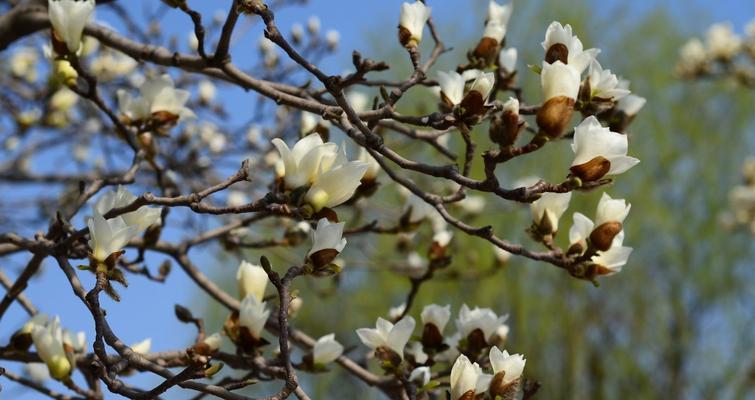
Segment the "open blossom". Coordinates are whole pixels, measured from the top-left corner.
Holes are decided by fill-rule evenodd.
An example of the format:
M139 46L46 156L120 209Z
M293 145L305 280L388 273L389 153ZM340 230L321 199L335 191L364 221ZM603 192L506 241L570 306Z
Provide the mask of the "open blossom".
M450 376L451 400L470 399L474 398L476 390L477 383L482 371L477 363L473 363L464 355L460 355L456 360L452 368ZM471 396L467 393L471 392Z
M131 239L137 235L139 231L136 226L128 226L120 216L106 220L99 212L93 212L94 215L87 220L90 235L89 246L92 250L91 255L98 262L104 263L108 258L112 254L120 252Z
M526 361L521 354L515 354L511 355L505 350L501 351L496 347L491 347L489 354L489 359L494 373L494 377L490 385L490 391L491 395L498 395L505 398L503 395L512 391L516 391L518 381L521 376L525 366Z
M623 230L623 222L632 207L622 199L613 199L604 192L597 207L595 222L595 226L590 235L590 244L598 250L605 251L611 247L615 237Z
M575 129L574 140L572 147L575 154L575 158L570 169L571 173L584 181L593 181L601 178L606 175L614 175L621 174L639 163L638 159L627 156L628 146L627 136L616 132L612 132L609 128L603 127L593 115L581 122Z
M415 326L415 321L411 316L407 316L394 324L382 318L377 318L376 329L366 328L361 328L356 331L361 341L367 346L374 350L381 348L390 349L403 360L404 349L410 338Z
M97 213L103 215L115 208L127 206L135 201L138 197L133 194L124 186L118 186L117 190L106 192L98 201L94 207ZM154 224L160 222L161 216L161 209L156 207L142 206L136 210L119 215L127 225L136 227L137 231L142 231Z
M407 355L411 357L416 364L425 364L430 357L424 352L422 343L415 341L411 341L406 347L405 351Z
M430 16L431 9L418 0L413 3L403 3L401 9L399 28L399 42L406 48L415 47L421 42L425 25Z
M495 76L492 72L480 73L473 82L471 86L468 91L467 96L474 92L479 94L482 98L483 102L486 101L495 84Z
M572 67L580 74L584 71L600 52L600 50L595 48L583 50L583 45L580 39L572 33L572 28L569 24L563 25L557 21L553 21L546 30L545 40L541 43L545 51L545 62L550 64L559 61Z
M726 59L730 59L739 51L742 42L741 38L734 33L731 23L718 23L711 26L706 33L706 42L710 55L715 58Z
M631 92L625 88L620 87L619 80L616 75L612 73L610 69L603 69L598 61L593 60L590 65L586 82L590 90L590 98L597 98L603 100L607 100L616 101L628 95Z
M307 256L314 264L317 269L325 266L332 262L335 258L343 249L348 242L343 236L343 232L344 222L332 223L325 218L321 218L318 222L315 230L311 232L313 244Z
M508 314L499 317L492 309L475 307L474 309L470 309L466 304L463 304L459 312L458 318L456 321L456 325L463 338L467 337L474 331L479 329L482 333L486 341L494 334L496 329L508 319Z
M271 141L278 151L283 162L284 181L287 188L294 189L312 183L317 175L320 164L324 156L336 154L337 148L336 144L329 142L325 144L319 134L313 133L301 139L291 148L282 140L276 137Z
M568 208L572 194L571 192L563 193L551 193L543 193L539 199L531 203L530 207L534 223L537 225L541 233L546 234L554 233L558 231L558 222L562 215Z
M339 342L335 340L335 334L332 333L321 337L317 340L313 348L313 360L316 365L319 364L324 365L336 360L343 352L344 348Z
M164 74L159 77L147 80L140 85L139 89L141 96L136 98L121 88L117 92L119 107L121 113L133 120L145 120L157 115L169 121L179 119L189 119L197 117L191 110L185 107L190 95L188 90L176 89L172 79L168 74Z
M269 278L267 274L261 266L252 264L246 261L242 261L238 268L236 277L238 285L239 297L243 299L250 295L255 296L258 300L262 301Z
M261 333L268 319L270 312L266 307L266 303L257 299L257 297L253 295L249 295L242 300L239 310L239 325L247 329L252 337L258 341L261 337Z
M354 195L370 165L361 161L346 161L345 153L342 157L337 156L330 162L327 158L323 158L320 165L319 172L315 177L312 185L305 195L305 201L311 205L315 211L319 211L323 208L333 208L349 200Z
M327 131L331 126L330 122L324 119L320 116L310 112L302 111L300 117L300 134L304 136L308 135L314 132Z
M63 380L69 377L72 370L71 363L64 349L62 331L59 318L57 316L46 325L37 324L33 326L31 333L35 347L39 356L47 366L51 376L58 380Z
M94 11L95 5L95 0L48 0L48 6L49 18L55 34L56 38L65 43L68 50L72 53L76 53L79 49L84 28L89 21Z

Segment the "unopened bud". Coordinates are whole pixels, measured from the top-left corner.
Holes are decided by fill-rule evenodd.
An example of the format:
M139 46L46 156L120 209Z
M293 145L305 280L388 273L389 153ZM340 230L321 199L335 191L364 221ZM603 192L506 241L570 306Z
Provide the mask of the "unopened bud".
M73 67L69 61L60 59L54 61L54 69L55 75L59 82L67 86L75 86L78 77L78 73Z
M539 128L549 137L554 139L560 137L569 123L571 119L574 110L575 100L565 96L557 96L546 101L541 107L536 116L536 121Z
M615 221L607 222L602 224L593 230L590 235L590 244L596 249L600 251L605 251L610 248L616 235L618 235L623 229L622 223Z
M585 182L595 181L603 177L610 171L611 165L610 161L602 156L598 156L585 163L573 166L570 169L571 173Z

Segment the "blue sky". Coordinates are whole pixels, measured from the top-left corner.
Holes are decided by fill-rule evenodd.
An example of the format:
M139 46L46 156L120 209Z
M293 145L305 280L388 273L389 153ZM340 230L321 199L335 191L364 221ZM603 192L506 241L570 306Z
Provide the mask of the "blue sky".
M191 342L194 332L190 326L177 323L173 315L173 303L200 305L211 300L207 296L195 290L185 274L176 267L170 276L167 284L158 284L139 277L131 277L131 287L120 291L124 300L118 304L105 299L110 322L116 332L129 344L144 339L143 326L150 327L154 350L170 349ZM279 25L286 32L294 22L305 24L308 17L316 13L321 19L323 32L334 28L340 32L341 44L337 52L323 61L321 65L327 73L340 73L350 65L352 49L367 50L374 42L365 40L365 36L378 37L385 34L385 46L397 46L395 28L401 0L311 0L306 6L287 7L276 14ZM93 337L90 316L71 292L60 271L47 261L42 273L30 283L26 293L43 312L60 315L65 326L73 330L86 330L89 338ZM731 21L738 32L755 14L755 1L679 1L637 1L630 4L627 18L638 18L658 5L665 7L674 15L687 15L687 8L695 8L703 11L701 20L686 20L681 24L692 34L702 34L710 23L716 21ZM456 1L430 1L436 22L440 26L452 23L460 25L461 29L478 29L481 23L469 9L473 7L484 9L488 0ZM239 32L247 33L236 37L232 49L236 61L242 65L256 54L256 40L261 34L261 24L245 19L239 26ZM179 39L185 39L191 25L186 15L170 11L163 19L162 28L169 32L176 32ZM27 317L15 303L1 322L0 343L5 343L14 329L22 324ZM213 251L191 253L204 272L223 267L225 277L235 273L235 265L220 265L212 257ZM228 1L204 1L197 10L204 12L208 20L217 11L216 6L222 5L219 11L225 13ZM24 258L15 257L1 262L0 266L12 276L22 265ZM598 12L602 15L611 15L611 10L627 2L616 0L595 2L602 5ZM141 6L148 3L153 10L158 1L140 0L129 6L136 18L140 13ZM19 393L6 380L0 380L9 395ZM99 17L117 28L118 24L112 22L112 15L101 13ZM91 287L92 281L88 274L80 273L86 287ZM243 99L241 91L234 91L229 100ZM152 257L149 261L152 268L156 268L161 258ZM37 394L24 394L20 399L37 399ZM539 45L541 37L531 39L531 45ZM230 110L243 114L245 110L231 106ZM600 47L600 43L591 43L589 47ZM515 10L512 23L517 24ZM212 331L221 327L207 327Z

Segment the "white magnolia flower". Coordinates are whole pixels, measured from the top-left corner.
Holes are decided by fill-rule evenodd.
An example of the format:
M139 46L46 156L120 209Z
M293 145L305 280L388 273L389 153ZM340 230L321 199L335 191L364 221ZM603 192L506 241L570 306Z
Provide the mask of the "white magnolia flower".
M629 257L634 248L622 246L625 234L622 230L614 237L613 242L609 249L606 251L600 251L591 260L592 262L600 267L597 273L599 275L612 275L621 271L622 267L627 263Z
M558 222L562 215L568 208L572 194L571 192L563 193L543 193L539 199L530 204L533 221L544 230L553 233L558 231Z
M490 349L489 357L492 368L495 375L503 373L502 385L507 385L521 377L526 361L521 354L515 354L511 355L505 350L501 351L495 346Z
M333 208L349 200L354 194L366 172L370 165L361 161L351 161L345 162L345 153L340 158L337 154L334 158L323 158L320 165L319 172L315 177L312 185L305 195L305 200L313 207L315 211L319 211L323 208Z
M35 362L27 363L24 367L24 371L28 378L34 382L38 384L42 384L51 377L49 370L45 363Z
M420 388L428 384L431 378L431 374L430 367L426 366L418 367L413 370L412 371L409 376L409 381L416 383Z
M693 71L698 68L707 61L707 55L704 44L698 38L694 38L687 41L680 49L679 53L680 57L679 62L684 69Z
M366 164L367 168L362 178L364 180L371 181L376 179L379 172L381 168L378 162L364 147L360 147L358 158L358 160Z
M493 72L488 72L479 74L473 82L468 92L475 92L479 93L482 97L483 101L487 100L487 99L495 84L495 76Z
M284 179L286 186L290 189L294 189L312 183L318 174L321 162L324 156L336 155L337 147L335 143L324 143L318 133L313 133L299 140L292 149L282 140L278 138L273 138L272 143L277 149L283 162Z
M440 333L442 333L451 316L450 305L441 306L436 304L431 304L424 307L421 313L421 320L423 325L430 324L434 325Z
M399 28L399 37L402 45L406 47L415 47L421 42L423 34L424 27L431 14L431 8L419 1L412 3L403 3L401 9Z
M554 21L549 26L546 31L545 40L541 43L546 53L546 63L552 63L557 60L569 65L575 69L580 74L587 68L591 61L595 59L601 50L595 48L583 50L583 45L579 38L572 33L572 27L568 24L562 27L561 23ZM567 54L563 54L564 49Z
M239 291L239 297L243 299L250 295L255 296L260 302L264 297L264 293L269 280L269 278L267 274L261 266L252 264L246 261L242 261L238 268L236 277Z
M325 365L337 359L343 353L344 347L339 342L335 340L335 334L333 333L321 337L317 340L313 348L313 360L315 364Z
M518 56L518 52L516 48L510 48L504 49L499 53L499 58L498 63L507 73L511 73L516 71L516 65Z
M627 204L624 199L612 199L607 193L603 193L597 207L595 222L595 226L600 226L605 223L612 222L616 222L623 223L631 208L631 204Z
M207 103L211 102L215 97L217 91L215 85L211 81L207 80L202 80L198 85L198 92L199 98L202 102Z
M572 146L575 156L571 169L572 173L587 181L599 179L606 175L615 175L623 173L639 163L638 159L627 156L628 146L627 136L621 133L613 132L608 128L602 126L595 116L590 116L580 123L575 129L574 140Z
M31 334L35 326L40 326L45 327L50 321L48 315L44 313L38 313L31 318L19 329L18 334Z
M145 338L145 339L139 342L135 343L128 347L130 347L131 348L133 352L144 355L149 353L151 349L152 343L152 339L150 338Z
M113 50L101 50L95 58L91 61L90 66L91 72L100 80L109 81L119 77L124 77L129 75L138 67L138 62L129 56Z
M482 331L485 339L488 340L494 334L496 329L508 319L508 314L499 317L491 308L482 308L476 307L470 310L466 304L463 304L460 310L456 324L458 330L462 337L466 338L469 334L478 329Z
M619 80L616 75L612 73L608 68L604 70L598 61L593 60L590 65L588 72L587 82L589 82L590 92L590 97L614 101L618 100L628 95L630 91L619 86Z
M212 353L219 350L223 343L223 337L220 333L216 332L211 335L207 336L202 342L208 346L208 350Z
M141 97L134 97L126 91L121 89L117 91L120 112L134 120L141 120L150 118L155 113L165 112L176 116L184 120L197 117L192 111L184 106L190 96L190 92L186 90L176 89L172 79L168 74L164 74L159 77L147 80L139 86Z
M505 27L508 23L511 15L513 6L511 3L503 5L499 4L493 0L489 1L488 15L487 13L486 25L492 23L496 23L501 25Z
M619 99L615 107L617 110L622 112L629 117L633 117L643 108L646 103L646 99L642 97L632 94L630 94L620 99Z
M138 234L138 227L127 225L121 216L107 220L99 213L95 211L93 216L87 219L87 224L89 229L90 239L88 243L92 251L92 257L99 262L103 262L112 254L118 252L134 237Z
M118 186L116 191L111 190L105 193L97 202L94 206L95 213L103 215L115 208L127 206L135 201L138 197L133 194L124 186ZM142 206L134 211L122 214L119 217L129 226L135 227L138 233L152 225L160 222L161 218L161 209L156 207Z
M291 28L291 32L292 40L293 42L298 44L299 43L303 40L304 32L304 28L302 24L298 23L294 23Z
M256 339L260 339L262 330L263 330L271 311L266 308L266 303L259 300L253 295L249 295L242 300L239 310L239 322L240 326L247 328L252 336Z
M506 343L510 331L510 327L506 324L501 324L496 329L494 333L490 342L495 345L502 346Z
M383 347L391 350L397 354L403 360L404 348L409 340L414 329L415 325L415 321L411 316L407 316L394 324L382 318L377 318L376 329L366 328L359 328L356 332L362 342L367 346L374 350L379 347Z
M473 363L464 355L460 355L456 360L452 368L450 376L451 400L458 400L465 396L465 394L471 391L476 392L477 383L482 371L477 363Z
M84 28L89 21L94 11L95 5L95 0L48 0L48 9L50 21L57 38L65 42L66 46L71 53L76 53L79 49Z
M334 249L340 253L348 242L343 236L343 232L344 222L332 223L325 218L321 218L318 222L316 228L312 234L313 245L307 256L311 256L319 251L329 249Z
M423 364L428 361L429 356L424 352L422 343L415 341L411 341L406 348L406 353L411 356L414 360L416 364Z
M438 73L438 80L440 88L441 98L443 101L447 101L452 106L459 104L463 100L465 88L465 80L462 75L454 71L445 72L440 70Z
M66 378L70 375L72 367L64 349L59 317L56 316L51 322L46 325L35 324L32 329L31 333L33 342L39 356L47 366L51 376L58 380L62 380Z
M238 207L248 203L249 199L247 195L243 192L238 190L230 190L227 197L226 204L229 207Z
M63 329L63 333L62 338L64 344L70 347L73 351L78 352L84 352L86 349L86 333L83 331L79 331L74 335L71 331L67 329Z
M715 58L728 59L732 58L739 51L742 41L740 37L733 32L733 26L729 23L718 23L711 26L706 33L706 41L709 53Z
M571 99L576 99L578 94L581 80L579 71L571 66L565 64L560 61L556 61L550 64L544 62L541 74L541 84L545 101L562 96Z

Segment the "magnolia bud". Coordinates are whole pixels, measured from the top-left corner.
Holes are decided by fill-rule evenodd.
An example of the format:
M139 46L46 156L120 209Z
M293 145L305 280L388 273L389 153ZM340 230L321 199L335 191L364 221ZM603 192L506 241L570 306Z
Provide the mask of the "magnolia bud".
M559 96L548 100L542 105L536 116L536 121L539 128L549 137L554 139L560 137L569 123L573 113L575 103L574 99L563 96Z
M598 180L604 176L610 171L611 165L609 160L601 156L597 156L589 161L588 162L570 167L571 174L586 182Z
M590 244L596 249L600 251L605 251L610 248L616 235L622 231L623 227L621 222L611 221L602 224L593 230L590 235Z

